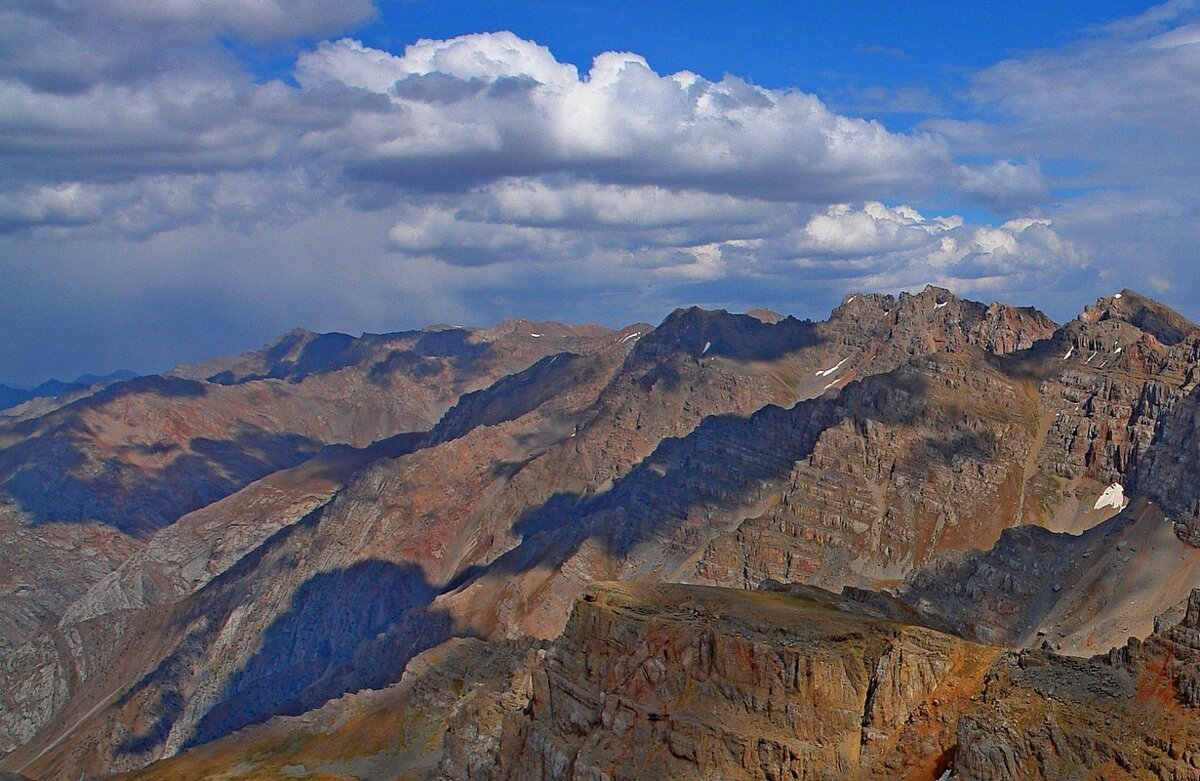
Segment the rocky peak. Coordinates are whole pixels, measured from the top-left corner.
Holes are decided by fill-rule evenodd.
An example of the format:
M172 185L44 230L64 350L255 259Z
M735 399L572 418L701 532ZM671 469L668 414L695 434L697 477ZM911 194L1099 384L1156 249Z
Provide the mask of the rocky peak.
M746 314L768 324L773 324L785 319L786 316L769 308L756 308L748 310Z
M830 326L857 332L865 331L873 338L881 338L888 346L900 346L909 352L920 353L943 349L957 350L969 345L997 354L1004 354L1027 348L1053 334L1058 326L1047 316L1033 307L1017 307L996 303L988 305L958 297L946 288L927 285L920 293L901 292L898 297L888 294L852 294L830 316Z
M695 356L719 356L737 359L770 359L815 343L816 339L812 323L789 316L770 322L754 315L731 313L725 310L705 310L694 306L686 309L677 309L665 318L660 325L639 342L639 350L647 355L655 356L681 348L685 353Z
M1086 308L1079 319L1085 323L1100 323L1111 321L1125 323L1153 337L1164 346L1171 347L1200 332L1200 327L1167 306L1126 288L1110 297L1099 299L1095 305Z

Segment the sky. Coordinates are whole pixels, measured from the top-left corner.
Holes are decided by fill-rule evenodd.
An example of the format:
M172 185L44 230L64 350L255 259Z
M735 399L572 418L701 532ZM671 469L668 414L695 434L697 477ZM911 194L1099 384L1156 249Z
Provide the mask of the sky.
M607 323L657 322L677 306L778 311L821 320L849 292L917 290L932 282L972 299L1038 306L1062 322L1101 296L1134 287L1200 320L1200 187L1200 6L1197 2L915 3L636 2L273 0L6 0L0 17L0 383L24 384L122 368L160 373L179 363L256 348L292 328L382 333L442 322L487 326L509 317Z

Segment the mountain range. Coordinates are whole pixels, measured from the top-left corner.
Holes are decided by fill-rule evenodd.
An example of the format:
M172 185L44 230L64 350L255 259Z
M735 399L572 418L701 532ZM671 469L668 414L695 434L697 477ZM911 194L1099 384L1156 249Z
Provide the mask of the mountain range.
M137 375L129 370L118 370L105 375L84 374L69 382L53 379L48 380L31 388L16 387L0 384L0 411L16 406L35 399L62 397L69 394L86 392L98 386L104 386L118 382L134 379Z
M966 301L932 285L916 295L851 294L821 323L759 310L745 315L691 308L620 329L513 320L487 330L445 326L362 337L294 331L259 351L25 400L0 415L0 770L26 778L601 779L674 778L781 779L1200 778L1200 573L1200 326L1130 289L1098 301L1063 326L1033 308Z

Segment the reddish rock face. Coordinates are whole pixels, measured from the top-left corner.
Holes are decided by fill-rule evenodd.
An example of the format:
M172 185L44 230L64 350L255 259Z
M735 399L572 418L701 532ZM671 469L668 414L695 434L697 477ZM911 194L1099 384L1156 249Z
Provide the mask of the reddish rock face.
M1176 779L1195 778L1200 757L1200 730L1197 726L1196 672L1200 663L1200 637L1195 620L1200 613L1200 591L1192 591L1185 618L1178 624L1163 624L1144 642L1134 641L1105 655L1083 660L1036 651L1005 654L993 668L975 708L960 721L954 777L972 781L995 778Z
M456 640L417 657L397 686L347 696L299 719L276 719L123 777L127 781L206 777L347 773L403 772L414 778L446 780L577 781L584 779L906 779L910 781L1008 779L1192 779L1200 752L1195 676L1200 659L1200 590L1193 595L1179 623L1163 622L1149 638L1089 659L984 646L898 619L905 609L887 599L839 596L812 588L761 592L661 584L604 583L591 586L575 606L563 635L545 650ZM441 750L419 749L437 741Z
M497 762L479 778L540 779L726 778L737 779L932 778L945 767L955 741L954 718L981 687L984 672L998 652L928 630L849 612L830 593L820 602L766 592L747 592L695 587L607 584L590 588L576 608L565 631L534 672L530 708L507 721Z
M803 599L780 594L660 585L606 584L591 587L576 607L564 633L533 671L529 706L509 713L494 761L472 778L517 779L654 778L797 779L931 779L1192 778L1200 751L1200 728L1196 728L1196 667L1200 662L1200 591L1194 592L1182 622L1162 626L1146 640L1088 660L1035 651L1014 652L972 644L923 628L862 613L866 605L810 590Z

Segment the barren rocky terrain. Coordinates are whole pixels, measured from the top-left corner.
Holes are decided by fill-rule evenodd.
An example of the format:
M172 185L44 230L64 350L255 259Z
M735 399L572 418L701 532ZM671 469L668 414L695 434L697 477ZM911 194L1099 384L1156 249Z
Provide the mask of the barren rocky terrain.
M0 440L0 769L32 778L453 778L559 779L678 778L1200 778L1191 726L1200 617L1200 488L1196 488L1200 327L1131 290L1100 300L1063 327L1033 309L965 301L932 286L918 294L850 296L823 322L689 309L620 330L511 321L488 331L448 327L364 337L294 332L260 351L5 410Z

